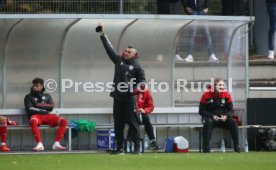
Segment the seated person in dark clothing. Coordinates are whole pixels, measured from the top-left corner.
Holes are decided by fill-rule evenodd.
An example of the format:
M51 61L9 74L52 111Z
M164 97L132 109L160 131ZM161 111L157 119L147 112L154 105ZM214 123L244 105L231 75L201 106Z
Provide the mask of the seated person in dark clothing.
M58 126L58 129L57 129L55 141L52 147L53 150L63 150L67 149L59 144L62 139L66 130L67 121L66 119L56 115L52 113L52 111L54 107L54 103L51 96L48 94L44 93L45 90L44 85L44 80L40 78L35 78L32 82L33 84L31 88L31 92L25 96L24 102L26 111L29 117L29 122L31 126L32 130L32 132L37 143L36 147L33 148L33 151L43 151L44 149L40 135L40 131L38 127L43 124L48 125L52 127Z
M153 129L149 116L149 114L151 114L154 109L154 105L153 98L149 90L145 86L145 89L141 90L137 93L137 97L136 110L137 114L141 114L142 118L142 122L139 122L144 125L146 134L148 135L150 142L150 144L149 149L153 150L157 150L161 148L157 145L156 139L154 134ZM132 132L128 131L128 139L130 137L129 133L131 133Z
M210 152L210 142L213 128L216 127L222 128L230 130L234 145L234 151L236 152L240 152L239 141L238 129L236 121L235 122L232 118L233 112L233 104L231 94L224 89L224 85L225 85L223 80L218 78L214 80L214 84L211 85L210 89L207 90L209 91L204 92L201 98L199 106L199 113L202 117L203 125L203 152L207 153Z

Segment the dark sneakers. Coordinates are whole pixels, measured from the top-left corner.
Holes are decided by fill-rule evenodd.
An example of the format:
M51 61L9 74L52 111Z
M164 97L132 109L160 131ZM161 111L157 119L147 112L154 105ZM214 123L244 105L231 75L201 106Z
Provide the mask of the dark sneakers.
M234 147L234 152L240 153L241 151L240 147L236 147L235 149ZM207 149L203 149L203 153L211 153L211 151Z
M211 151L207 149L202 151L204 152L202 153L211 153Z
M157 144L155 139L151 141L149 149L154 150L159 150L160 148Z
M124 151L122 149L118 149L111 152L113 153L110 154L115 155L124 155Z
M210 147L209 145L205 146L204 144L203 149L203 153L210 153L211 152Z
M134 152L132 152L132 154L137 155L141 155L142 153L138 150L134 150Z
M234 152L240 153L241 151L240 147L235 147L234 150Z

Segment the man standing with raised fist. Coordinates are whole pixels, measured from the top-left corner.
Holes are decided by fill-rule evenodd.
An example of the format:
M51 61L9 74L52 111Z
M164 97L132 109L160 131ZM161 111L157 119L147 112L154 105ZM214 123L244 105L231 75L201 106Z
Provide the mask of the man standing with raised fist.
M131 133L131 137L134 143L134 154L140 154L140 130L138 121L138 117L136 113L136 100L137 86L142 85L145 80L145 76L144 71L142 67L138 61L138 54L136 49L134 46L130 45L126 47L122 55L117 52L109 41L103 29L103 25L99 24L96 28L96 32L100 33L100 37L104 47L108 55L111 60L115 65L115 71L114 75L113 84L114 90L111 92L110 96L114 98L113 109L114 126L115 132L115 136L117 147L113 154L119 155L124 154L123 149L124 135L124 131L125 123L128 123Z

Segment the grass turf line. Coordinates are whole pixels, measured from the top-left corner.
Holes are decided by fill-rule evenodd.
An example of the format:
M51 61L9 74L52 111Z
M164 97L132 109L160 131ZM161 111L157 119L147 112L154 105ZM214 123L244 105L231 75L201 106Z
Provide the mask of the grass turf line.
M0 166L2 170L57 170L111 170L175 170L182 169L189 170L229 170L237 169L248 170L258 170L262 169L269 170L275 169L276 163L276 152L262 152L236 153L207 153L209 154L200 153L149 153L141 155L132 155L128 154L124 155L94 154L58 154L26 155L10 155L8 154L0 155Z

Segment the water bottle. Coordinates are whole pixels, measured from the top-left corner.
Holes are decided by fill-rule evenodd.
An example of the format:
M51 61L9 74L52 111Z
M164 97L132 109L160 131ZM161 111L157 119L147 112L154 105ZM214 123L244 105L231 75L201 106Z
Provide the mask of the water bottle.
M224 154L225 150L225 143L223 139L221 141L221 152L223 152Z
M248 152L249 151L248 146L248 142L246 138L244 145L244 152Z
M126 148L127 146L126 150L127 148L127 153L130 153L131 151L131 145L130 141L127 141L127 145Z
M145 133L144 140L144 148L147 149L148 149L149 145L148 142L149 140L147 135Z
M139 113L139 120L140 122L138 123L143 124L143 122L142 113Z
M131 140L130 143L130 152L134 152L134 144Z

